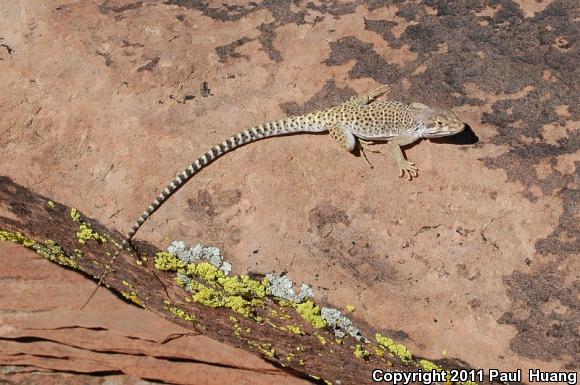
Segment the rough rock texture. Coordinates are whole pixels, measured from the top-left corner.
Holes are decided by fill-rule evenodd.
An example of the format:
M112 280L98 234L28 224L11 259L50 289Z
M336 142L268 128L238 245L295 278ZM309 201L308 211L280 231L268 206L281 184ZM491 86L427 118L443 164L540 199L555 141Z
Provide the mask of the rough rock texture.
M354 304L359 318L387 331L417 355L484 368L577 369L580 356L578 287L580 140L577 85L579 53L573 1L402 2L360 1L240 1L224 7L219 1L93 1L0 2L0 173L31 189L75 207L108 226L124 232L173 175L210 146L250 125L331 105L386 82L393 87L392 98L454 108L480 137L479 145L422 142L405 151L422 172L412 183L398 179L390 157L370 154L375 169L337 147L326 135L301 135L270 139L238 149L199 174L151 219L137 237L163 247L175 238L221 247L238 272L288 272L292 278L312 284L320 297L339 308ZM157 380L183 384L191 372L154 357L158 349L179 349L159 342L181 329L130 306L103 291L85 312L69 312L82 303L94 283L53 265L18 247L2 243L0 247L2 292L1 329L17 330L25 319L29 329L40 329L13 344L0 339L0 354L22 354L21 375L3 368L1 376L17 383L34 379L68 381L57 373L103 371L103 376L127 373L131 378L116 376L115 381L129 384L165 369L173 376ZM195 355L200 344L212 345L211 359L195 364L207 384L237 378L300 383L251 356L195 335L175 339ZM71 357L68 367L34 355L45 349L47 357L65 354ZM139 345L121 362L114 353L115 346L130 347L128 339Z

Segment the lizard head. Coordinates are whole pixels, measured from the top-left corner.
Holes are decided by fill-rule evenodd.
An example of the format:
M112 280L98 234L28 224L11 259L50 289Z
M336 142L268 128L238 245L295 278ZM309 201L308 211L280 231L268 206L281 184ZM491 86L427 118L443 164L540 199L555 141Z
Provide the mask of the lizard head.
M424 125L422 132L422 137L427 138L437 138L456 134L464 130L465 125L453 111L447 109L433 108L422 105L416 105L419 109L420 118Z

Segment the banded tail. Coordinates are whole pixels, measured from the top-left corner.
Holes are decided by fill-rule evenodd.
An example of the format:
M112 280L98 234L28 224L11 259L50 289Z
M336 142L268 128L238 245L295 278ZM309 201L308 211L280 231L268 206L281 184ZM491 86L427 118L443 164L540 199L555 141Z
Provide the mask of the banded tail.
M132 245L132 239L146 220L164 204L168 199L191 179L195 174L221 156L243 145L265 138L301 132L322 132L327 130L324 123L319 120L321 112L314 113L266 123L250 128L230 137L223 142L213 147L177 175L154 200L133 225L121 243L121 247L113 256L110 263L101 276L96 287L80 309L82 310L90 301L96 293L106 275L110 272L116 258L125 247L129 247L131 251L135 251Z

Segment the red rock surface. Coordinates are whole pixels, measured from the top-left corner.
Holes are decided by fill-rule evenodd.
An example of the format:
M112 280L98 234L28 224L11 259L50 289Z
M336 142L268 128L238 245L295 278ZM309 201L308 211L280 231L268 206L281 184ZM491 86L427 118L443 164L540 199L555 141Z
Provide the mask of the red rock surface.
M31 380L59 384L68 379L73 383L91 383L141 384L140 379L159 381L174 384L204 384L237 383L243 384L278 383L300 384L305 382L280 371L256 356L215 341L171 323L151 313L130 305L104 290L100 290L88 307L80 312L78 298L89 295L95 285L77 273L45 262L34 253L15 245L3 244L0 261L3 267L0 283L0 300L3 309L0 315L0 358L2 377L14 383L26 383ZM73 379L69 378L71 374L84 375Z
M559 370L578 368L578 272L580 244L578 222L579 142L576 44L571 1L494 2L469 8L460 3L428 5L406 2L382 7L378 2L242 3L225 9L220 2L116 0L69 3L57 1L2 2L0 32L0 173L31 189L79 209L104 224L124 232L174 174L214 144L239 130L266 121L327 106L385 83L393 85L392 98L454 108L479 136L480 144L460 146L425 141L405 151L420 168L420 177L411 182L396 179L395 165L388 156L370 154L375 169L340 149L326 135L300 135L270 139L235 150L199 174L150 220L137 237L163 247L176 238L221 247L237 273L287 271L293 280L311 283L320 297L340 308L354 303L359 317L384 330L419 356L461 362L476 368ZM191 334L162 342L185 331L102 291L85 311L76 311L95 284L15 246L0 243L0 264L0 376L14 383L65 381L137 383L139 378L174 383L303 383L246 353ZM70 372L88 375L70 378Z

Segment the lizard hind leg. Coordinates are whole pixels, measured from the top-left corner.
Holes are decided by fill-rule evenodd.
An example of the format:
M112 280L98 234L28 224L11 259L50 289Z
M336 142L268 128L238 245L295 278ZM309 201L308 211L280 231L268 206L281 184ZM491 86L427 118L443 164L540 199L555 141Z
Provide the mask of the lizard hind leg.
M366 94L360 96L356 96L352 97L349 101L351 103L358 106L362 106L370 104L374 100L382 95L389 93L391 89L391 87L387 85L383 85Z
M343 148L349 152L353 152L356 146L357 138L347 129L339 127L334 127L329 129L330 136ZM364 151L364 147L372 142L363 141L359 139L360 151L362 156L368 165L372 168L374 167L369 161ZM375 150L370 152L376 152Z
M382 85L374 90L368 94L368 97L371 101L385 94L387 94L391 91L391 87L388 85Z
M373 153L380 153L380 151L378 150L369 149L369 146L376 144L375 142L363 140L359 138L359 140L360 152L367 164L372 168L374 168L374 167L367 158L365 150Z
M354 150L356 143L356 139L352 133L346 129L339 127L333 127L328 130L331 136L341 147L350 152Z

